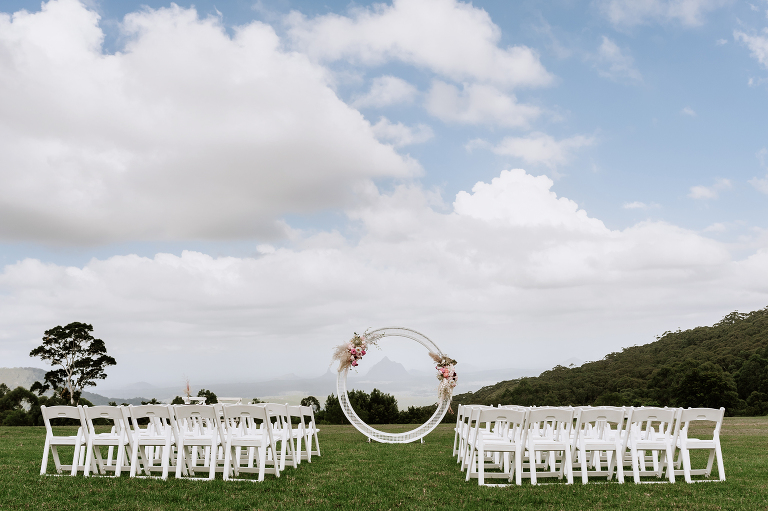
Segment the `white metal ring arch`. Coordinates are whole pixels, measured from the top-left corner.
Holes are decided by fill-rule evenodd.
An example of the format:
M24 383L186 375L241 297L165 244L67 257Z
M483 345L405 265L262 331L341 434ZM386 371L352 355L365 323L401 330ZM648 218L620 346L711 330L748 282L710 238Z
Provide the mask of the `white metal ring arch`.
M389 433L376 430L361 420L352 407L347 394L347 377L349 369L345 369L338 374L337 381L337 392L341 407L346 417L355 428L369 438L384 443L408 443L420 440L434 429L442 420L450 406L450 399L445 399L440 402L435 412L427 422L413 430L402 433ZM399 327L387 327L368 332L369 335L375 334L384 337L401 337L411 339L421 344L431 352L444 356L435 343L421 333L411 329Z

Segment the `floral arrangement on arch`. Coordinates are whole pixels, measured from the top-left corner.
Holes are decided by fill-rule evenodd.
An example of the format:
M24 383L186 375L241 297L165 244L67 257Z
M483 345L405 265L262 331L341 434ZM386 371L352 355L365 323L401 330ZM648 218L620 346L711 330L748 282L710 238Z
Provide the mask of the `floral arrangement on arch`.
M366 331L361 335L354 333L353 338L346 343L338 346L334 352L333 359L339 361L339 366L338 371L341 372L347 369L358 366L358 363L368 351L371 346L378 346L377 342L384 334L370 334Z
M339 362L338 372L340 373L351 368L357 367L359 363L372 345L378 347L377 341L383 337L384 333L370 334L367 330L362 335L355 333L349 342L336 346L332 359ZM457 384L457 375L455 368L457 361L445 355L431 352L429 354L436 364L438 383L438 400L451 400L453 390Z
M439 380L438 389L438 399L442 401L447 399L451 399L453 390L457 384L457 375L455 368L457 361L445 355L441 355L430 352L432 359L436 362L437 378Z

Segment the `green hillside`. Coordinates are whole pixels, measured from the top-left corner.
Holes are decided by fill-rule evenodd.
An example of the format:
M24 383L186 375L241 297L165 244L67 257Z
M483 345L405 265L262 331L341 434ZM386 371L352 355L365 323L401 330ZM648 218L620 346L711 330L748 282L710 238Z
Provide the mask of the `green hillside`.
M651 344L630 347L607 355L604 359L573 368L558 366L535 377L504 381L472 393L459 394L453 398L457 403L540 405L634 405L726 407L728 415L765 415L768 411L768 307L749 313L733 312L711 327L699 327L684 331L666 332Z

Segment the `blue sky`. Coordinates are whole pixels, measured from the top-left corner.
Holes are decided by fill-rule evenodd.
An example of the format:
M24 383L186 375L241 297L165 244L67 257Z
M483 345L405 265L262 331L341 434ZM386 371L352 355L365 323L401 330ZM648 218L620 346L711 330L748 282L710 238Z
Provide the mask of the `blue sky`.
M7 135L0 161L0 261L1 355L13 365L28 365L26 355L45 329L70 321L90 321L121 358L115 379L132 381L131 366L144 359L184 359L194 367L212 341L242 353L275 355L283 342L318 360L351 331L394 323L422 330L474 365L483 365L483 353L495 353L492 367L545 367L574 356L588 361L625 346L649 342L664 330L712 323L729 312L768 306L768 3L713 1L473 2L434 0L389 3L299 2L57 2L4 2L0 30L0 129ZM325 365L297 361L298 370L323 372ZM259 369L265 376L287 372L269 366Z

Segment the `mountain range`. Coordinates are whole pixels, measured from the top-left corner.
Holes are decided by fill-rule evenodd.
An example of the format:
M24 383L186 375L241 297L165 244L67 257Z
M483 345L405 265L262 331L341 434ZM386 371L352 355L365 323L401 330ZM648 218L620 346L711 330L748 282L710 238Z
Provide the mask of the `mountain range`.
M418 406L433 404L436 398L437 378L431 371L408 371L402 364L385 357L363 373L351 372L348 377L347 388L369 391L377 388L396 397L401 408L413 405ZM304 397L312 395L324 403L327 396L336 393L336 373L329 370L324 374L314 378L299 378L294 375L287 375L263 381L243 382L202 382L198 385L191 385L194 395L202 388L213 391L219 397L237 396L247 399L255 398L282 402L297 403ZM161 386L142 381L117 387L108 387L104 384L99 385L97 393L85 391L82 396L97 405L110 402L139 404L152 398L167 402L182 394L182 385L172 386ZM460 373L459 390L472 391L501 380L535 375L541 371L520 369L490 370L469 367ZM46 371L38 368L0 368L0 383L5 383L11 388L21 385L27 388L35 381L42 380Z

